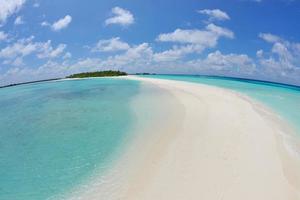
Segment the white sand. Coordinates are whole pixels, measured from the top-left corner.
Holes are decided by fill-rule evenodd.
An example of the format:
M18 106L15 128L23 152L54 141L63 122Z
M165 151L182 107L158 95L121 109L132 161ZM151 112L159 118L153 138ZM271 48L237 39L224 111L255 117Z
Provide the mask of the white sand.
M271 112L253 101L229 90L203 85L177 81L143 78L131 76L127 78L144 81L142 85L159 89L149 93L141 99L133 103L138 105L140 101L149 101L149 104L143 102L145 109L140 109L135 110L137 117L136 139L124 153L124 157L113 171L107 174L108 179L100 179L103 184L94 184L85 188L85 192L78 198L70 198L92 200L96 199L163 200L281 200L300 200L300 158L292 151L288 151L289 144L284 143L286 138L292 138L289 128ZM149 124L143 124L143 122L149 119ZM299 148L298 142L293 145ZM158 105L151 107L146 105Z
M280 132L288 131L271 113L267 113L258 105L232 92L226 90L208 86L190 83L166 80L131 77L131 79L138 79L153 84L170 92L184 107L184 117L180 124L180 128L171 133L163 132L169 137L152 146L152 150L156 153L148 158L139 170L138 176L131 182L132 186L128 192L126 199L149 200L203 199L208 200L286 200L300 199L299 177L300 171L298 158L292 156L284 149ZM165 122L170 123L169 119L165 118Z

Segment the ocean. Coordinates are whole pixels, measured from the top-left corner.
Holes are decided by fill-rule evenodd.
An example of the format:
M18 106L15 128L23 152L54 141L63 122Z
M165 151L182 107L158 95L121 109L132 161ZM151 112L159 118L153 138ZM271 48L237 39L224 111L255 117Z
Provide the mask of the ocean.
M134 124L134 117L130 105L131 101L139 91L140 83L136 81L105 78L103 79L96 79L56 81L22 85L0 89L0 200L26 200L55 199L91 177L95 173L105 173L130 135L131 129Z

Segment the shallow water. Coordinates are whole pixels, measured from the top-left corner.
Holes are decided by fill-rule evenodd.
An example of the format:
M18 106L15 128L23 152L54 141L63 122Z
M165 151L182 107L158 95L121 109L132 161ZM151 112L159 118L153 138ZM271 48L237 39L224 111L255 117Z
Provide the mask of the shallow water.
M147 75L146 77L166 79L175 80L185 81L204 84L211 85L233 90L249 96L259 101L270 108L285 119L295 128L300 137L300 87L259 81L230 78L216 77L203 76L189 75Z
M139 90L139 82L135 81L105 78L107 79L93 79L37 83L0 89L0 200L23 200L48 199L69 191L80 182L89 178L96 170L104 173L126 140L133 125L133 114L129 104Z

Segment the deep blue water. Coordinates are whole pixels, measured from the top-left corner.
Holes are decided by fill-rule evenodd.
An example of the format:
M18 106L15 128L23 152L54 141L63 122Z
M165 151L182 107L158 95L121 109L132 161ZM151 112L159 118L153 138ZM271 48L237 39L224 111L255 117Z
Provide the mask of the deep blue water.
M139 83L135 81L111 79L95 79L49 82L38 83L0 89L0 200L31 200L46 199L67 192L75 186L86 180L96 171L104 172L109 166L118 150L124 144L134 120L132 112L129 105L131 100L139 92Z

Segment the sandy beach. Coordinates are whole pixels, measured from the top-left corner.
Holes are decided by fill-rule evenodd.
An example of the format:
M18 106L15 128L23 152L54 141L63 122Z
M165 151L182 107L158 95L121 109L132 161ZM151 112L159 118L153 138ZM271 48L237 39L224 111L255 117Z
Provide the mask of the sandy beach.
M285 138L292 137L292 131L281 119L258 103L229 90L198 84L184 82L128 76L133 80L140 80L147 87L160 88L159 93L149 95L148 101L157 104L156 110L136 110L137 119L146 118L153 119L153 123L137 128L137 137L126 153L122 162L118 164L119 168L114 170L126 174L119 181L120 185L112 191L109 183L95 186L79 198L82 199L97 199L164 200L200 199L211 200L295 200L300 199L300 170L299 156L290 147ZM161 113L156 117L153 112ZM113 193L119 193L114 197ZM297 142L294 146L299 147Z

